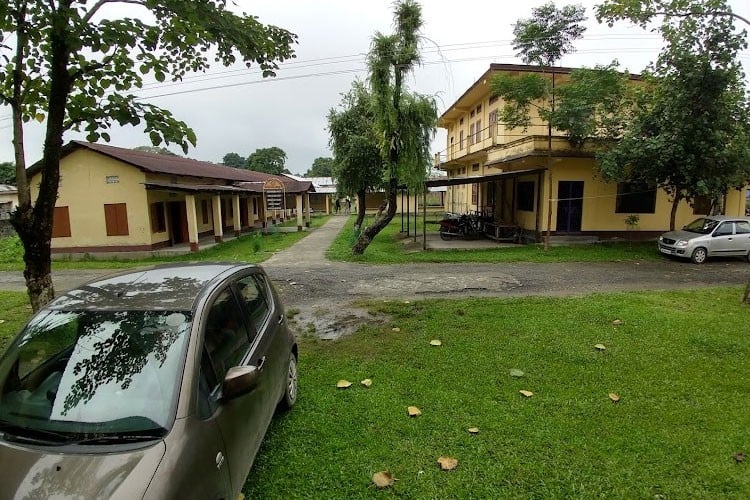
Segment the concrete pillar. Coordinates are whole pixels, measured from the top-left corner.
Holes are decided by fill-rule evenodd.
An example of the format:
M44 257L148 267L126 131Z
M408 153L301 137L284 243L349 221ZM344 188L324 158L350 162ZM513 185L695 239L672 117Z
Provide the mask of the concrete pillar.
M192 194L186 194L185 201L189 240L190 248L191 252L197 252L199 249L199 245L198 226L196 205L195 196Z
M305 225L308 229L311 225L311 213L310 198L310 194L305 192L304 196L305 214Z
M253 228L255 224L256 219L256 215L254 211L254 206L260 202L256 196L251 196L253 197L248 198L248 223L251 228Z
M326 195L325 198L325 209L326 215L330 215L330 195Z
M297 227L298 231L302 231L303 227L303 197L301 193L296 195L296 205Z
M221 206L221 198L219 194L212 196L212 211L214 231L214 236L215 242L221 242L223 239L223 220Z
M241 222L240 205L240 201L239 194L232 194L233 210L233 226L235 237L239 237L241 233Z

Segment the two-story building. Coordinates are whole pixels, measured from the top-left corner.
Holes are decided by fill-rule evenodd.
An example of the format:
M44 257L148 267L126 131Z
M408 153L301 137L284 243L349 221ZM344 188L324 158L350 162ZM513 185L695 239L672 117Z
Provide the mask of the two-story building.
M669 228L671 201L665 192L654 185L645 184L605 182L597 176L594 146L585 142L583 147L574 147L562 133L554 130L550 150L547 126L538 115L532 117L532 125L526 130L508 128L497 119L504 101L491 93L490 79L499 72L514 75L531 72L539 73L561 85L569 78L571 69L560 67L542 69L534 66L502 64L491 64L488 70L454 103L440 116L438 125L447 131L446 151L437 156L437 164L448 175L445 208L451 212L480 212L494 221L493 227L511 226L520 227L525 241L538 241L549 228L551 236L586 236L606 239L623 236L644 238L653 237ZM682 201L675 216L678 227L688 223L697 215L706 215L710 207L706 200L698 200L692 205ZM745 189L726 192L723 210L726 215L745 215Z
M73 141L64 147L60 165L59 195L54 209L52 243L52 254L110 253L117 252L147 252L184 244L192 251L198 251L200 238L208 237L217 242L222 241L225 234L240 234L295 215L299 231L310 222L309 193L314 189L309 181L303 181L174 156L151 153L80 141ZM37 163L27 170L32 199L36 199L41 176L41 164Z

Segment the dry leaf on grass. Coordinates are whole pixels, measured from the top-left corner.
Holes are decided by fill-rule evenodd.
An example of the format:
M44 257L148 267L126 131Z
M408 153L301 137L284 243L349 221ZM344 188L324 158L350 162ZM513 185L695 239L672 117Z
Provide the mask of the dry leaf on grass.
M445 456L441 456L438 460L438 463L443 471L448 471L452 470L456 468L458 464L458 460L454 458Z
M600 344L595 344L594 346L597 350L602 351L606 350L606 346L604 344L598 343Z
M525 390L520 390L519 393L528 398L533 396L534 394L533 392Z
M619 402L620 401L620 397L618 394L614 393L609 393L608 395L610 400L615 403Z
M615 319L612 323L612 325L617 326L618 326L622 325L622 321L618 319Z
M519 378L524 376L524 372L518 369L510 369L510 376L512 377Z
M337 381L336 387L340 389L345 389L351 387L352 383L346 380L342 380L344 379Z
M375 473L372 477L372 482L379 488L385 488L389 487L393 485L395 480L392 473L388 471L382 471Z
M361 385L367 388L371 387L372 385L372 380L370 379L365 379L361 381Z
M745 454L741 452L738 452L733 455L734 460L738 463L744 462L746 458L746 456Z
M472 427L467 429L467 431L471 434L478 434L480 430L479 429L478 427Z
M407 409L408 415L411 417L416 417L421 415L422 413L421 411L418 407L414 406L409 406Z
M441 346L442 344L442 342L441 341L437 339L434 339L430 341L430 345L435 346Z
M402 330L398 327L395 327L391 329L393 330L391 331L395 332L399 332Z

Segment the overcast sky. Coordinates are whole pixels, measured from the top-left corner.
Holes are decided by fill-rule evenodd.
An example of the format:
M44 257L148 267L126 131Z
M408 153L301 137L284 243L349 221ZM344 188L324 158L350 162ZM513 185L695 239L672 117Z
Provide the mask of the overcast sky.
M226 153L233 152L246 156L259 148L278 146L288 154L287 169L303 174L318 156L329 156L326 114L336 106L355 78L367 79L365 59L374 32L391 33L393 3L389 0L234 0L240 10L259 17L260 22L280 26L298 34L297 58L281 65L276 78L262 79L256 69L213 67L210 73L191 76L181 83L150 84L136 94L154 104L168 109L194 129L198 138L197 146L189 151L188 157L219 163ZM424 29L423 65L416 70L409 83L411 90L435 96L441 113L487 70L490 63L520 63L511 46L513 22L530 16L532 8L546 2L537 0L521 2L477 0L464 0L458 3L441 0L423 0ZM595 21L593 11L594 1L582 1L589 17L584 38L576 43L577 52L564 57L559 64L573 67L606 64L617 58L623 68L638 74L657 57L661 44L659 36L622 22L610 28ZM129 127L113 130L111 145L128 148L151 144L142 129ZM26 125L26 155L30 164L41 157L43 130L41 124ZM13 161L8 107L0 109L0 161ZM736 12L747 17L750 11L746 0L732 0ZM434 153L445 148L445 135L439 132L433 145ZM746 50L740 57L747 70L750 64L750 54ZM67 133L64 139L85 139L83 134ZM172 145L171 150L181 155L181 149ZM556 2L561 5L573 2Z

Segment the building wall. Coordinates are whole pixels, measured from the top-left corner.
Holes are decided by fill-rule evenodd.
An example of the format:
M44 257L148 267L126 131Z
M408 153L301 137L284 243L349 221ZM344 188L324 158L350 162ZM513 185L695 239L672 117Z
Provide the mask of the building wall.
M68 206L71 225L71 237L52 238L52 249L74 247L150 245L152 240L146 192L144 188L145 175L138 169L100 154L85 150L76 150L62 159L60 165L60 173L61 177L56 207ZM106 230L104 204L126 203L127 210L128 236L107 236ZM41 174L37 174L30 181L32 201L37 197Z

